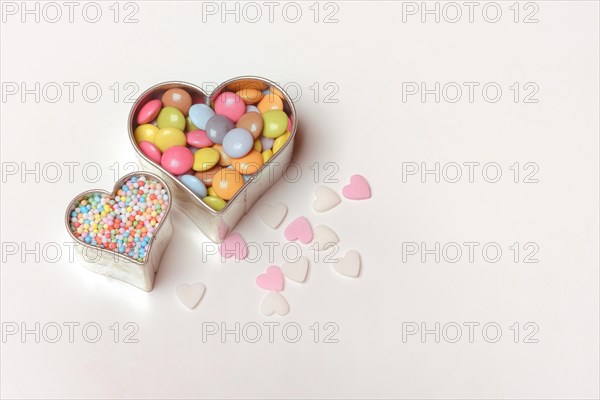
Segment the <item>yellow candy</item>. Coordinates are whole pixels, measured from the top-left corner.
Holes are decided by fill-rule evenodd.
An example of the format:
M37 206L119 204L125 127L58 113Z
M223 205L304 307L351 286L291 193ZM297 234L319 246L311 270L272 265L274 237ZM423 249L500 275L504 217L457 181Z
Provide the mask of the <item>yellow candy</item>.
M215 166L218 162L220 158L219 152L212 148L208 147L198 150L194 155L194 159L193 170L201 172L208 170Z
M284 111L280 110L268 110L262 114L264 126L263 125L262 135L268 138L276 138L286 132L286 128L288 124L288 116Z
M171 147L176 146L186 146L186 137L184 133L180 130L176 128L168 127L159 130L156 135L154 143L162 153Z
M289 138L291 134L289 134L291 133L286 131L284 134L275 139L272 150L274 154L275 153L282 148Z
M159 128L167 128L172 127L181 130L185 129L186 123L185 117L182 112L178 109L174 107L167 106L167 107L162 108L157 117L157 124Z
M262 155L264 163L268 162L269 160L273 155L273 151L270 149L263 152L262 151Z
M225 200L215 196L207 196L203 198L204 202L215 211L221 211L226 205L226 204Z
M144 124L137 127L134 132L134 139L138 144L142 141L147 141L151 143L155 143L155 137L159 130L156 126L149 124Z
M195 130L197 130L200 128L198 128L192 123L190 118L188 117L186 117L186 128L185 126L186 132L188 132Z
M213 186L207 188L207 190L208 196L219 197L216 194L216 193L212 187Z
M255 148L253 149L259 152L262 152L262 145L260 140L258 139L256 140L255 140L253 148Z

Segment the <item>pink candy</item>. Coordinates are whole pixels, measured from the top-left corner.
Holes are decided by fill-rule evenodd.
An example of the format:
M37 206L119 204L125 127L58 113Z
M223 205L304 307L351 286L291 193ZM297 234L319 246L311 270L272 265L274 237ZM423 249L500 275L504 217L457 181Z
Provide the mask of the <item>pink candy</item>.
M367 199L371 197L371 192L370 187L368 183L365 178L361 175L353 175L350 179L350 184L345 186L342 190L342 194L348 199L355 200L362 200Z
M203 148L212 146L214 144L208 137L205 131L199 129L197 130L191 131L186 134L187 144L194 147L199 148Z
M179 175L184 174L192 168L194 161L194 157L190 149L184 146L172 146L163 153L161 160L161 166L169 172L175 175Z
M284 231L284 237L289 241L299 240L301 242L307 244L311 242L313 238L313 231L311 225L305 217L298 217L287 226Z
M235 260L242 260L246 258L248 254L248 247L245 241L241 235L237 232L233 232L233 233L223 240L219 247L219 250L222 256L226 258L235 257Z
M138 113L137 119L137 123L141 125L141 124L145 124L150 122L156 118L162 107L162 103L161 100L156 99L150 101L143 106Z
M242 115L246 112L246 106L242 98L238 95L234 93L230 92L225 92L219 95L215 101L214 106L215 113L218 115L222 115L228 118L235 123L239 120Z
M259 287L266 290L278 291L282 291L284 286L284 276L281 270L278 266L272 265L267 268L266 272L260 275L256 278L256 282Z
M161 162L161 153L159 149L152 143L147 141L143 141L139 143L139 146L142 152L149 158L156 163L160 164Z

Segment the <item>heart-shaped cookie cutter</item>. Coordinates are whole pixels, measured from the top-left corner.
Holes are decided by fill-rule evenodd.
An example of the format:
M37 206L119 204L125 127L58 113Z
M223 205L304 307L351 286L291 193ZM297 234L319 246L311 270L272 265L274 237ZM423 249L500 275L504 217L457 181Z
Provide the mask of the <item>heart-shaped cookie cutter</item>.
M70 203L66 210L65 217L65 225L75 244L76 253L80 261L85 267L94 272L129 283L145 291L151 291L153 287L156 273L159 267L162 256L170 241L173 233L173 227L170 218L170 212L172 205L172 193L165 181L154 174L143 171L137 171L125 175L116 182L111 192L100 189L88 190L77 195ZM114 196L118 189L133 176L144 176L148 179L157 180L165 189L169 197L169 205L149 244L147 255L142 262L136 260L118 253L112 250L105 249L83 242L75 236L70 227L71 212L80 200L90 194L100 194L110 196Z
M244 76L227 80L216 88L212 93L208 94L200 88L190 83L178 81L163 82L152 87L142 93L132 107L128 119L128 129L130 141L136 151L143 169L152 171L163 179L171 186L173 195L173 204L194 222L210 240L219 244L230 233L241 219L264 193L279 180L290 163L292 158L293 148L297 127L297 115L293 102L287 93L277 84L267 79L255 76ZM142 106L152 99L160 99L165 91L172 88L182 88L189 92L192 97L193 104L202 103L211 106L216 98L224 91L236 92L247 87L263 90L267 89L281 94L284 110L292 120L292 129L290 137L284 145L236 194L221 211L215 211L207 205L188 188L175 177L145 155L137 145L133 135L135 128L137 115Z

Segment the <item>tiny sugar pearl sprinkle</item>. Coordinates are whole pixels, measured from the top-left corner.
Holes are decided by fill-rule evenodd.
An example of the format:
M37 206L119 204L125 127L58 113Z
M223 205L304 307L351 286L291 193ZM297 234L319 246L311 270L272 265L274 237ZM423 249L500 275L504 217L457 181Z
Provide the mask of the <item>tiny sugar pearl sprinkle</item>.
M114 198L98 193L90 193L80 200L70 214L70 228L77 238L88 244L113 251L141 262L143 262L148 253L148 248L158 226L167 212L169 205L169 197L166 189L157 181L141 176L132 176L116 193Z

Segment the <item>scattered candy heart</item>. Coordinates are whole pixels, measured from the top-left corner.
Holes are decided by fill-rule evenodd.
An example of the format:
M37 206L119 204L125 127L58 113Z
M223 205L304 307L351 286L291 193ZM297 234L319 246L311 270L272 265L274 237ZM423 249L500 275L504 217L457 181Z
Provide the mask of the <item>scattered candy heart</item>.
M262 204L258 211L259 216L264 223L268 226L274 229L280 225L287 213L287 205L280 203L272 205L268 204Z
M314 228L314 236L313 243L317 244L317 250L320 251L326 250L330 248L339 243L339 238L336 233L327 226L320 225Z
M294 262L286 262L282 265L281 270L286 277L292 280L300 283L304 282L307 276L309 264L309 261L307 257L302 256L300 259Z
M289 313L290 309L289 305L286 299L278 292L269 292L264 298L261 305L261 311L264 315L269 316L276 314L281 316L285 316Z
M367 199L371 197L371 191L368 183L364 177L360 175L353 175L350 179L350 184L344 187L342 191L343 195L348 199L355 200L362 200Z
M334 269L339 273L346 276L351 277L358 277L360 270L361 263L360 256L358 252L354 250L349 250L343 258L338 259L337 263L334 264Z
M180 284L176 289L176 293L179 299L187 308L191 309L195 308L200 301L204 294L205 290L205 284L197 282L192 285L184 284Z
M298 217L287 226L284 232L284 237L289 241L299 240L301 242L307 244L311 242L313 238L313 231L311 225L305 217Z
M219 250L222 256L226 258L235 257L236 261L242 260L246 258L248 253L248 249L245 241L242 236L238 232L234 232L227 237L219 246Z
M313 204L313 209L317 212L325 212L337 206L341 201L340 197L335 191L330 188L323 186L319 186L315 191L315 200Z
M278 266L273 266L268 267L265 273L260 275L256 278L256 282L259 287L266 290L279 291L283 290L284 283L283 274L281 270Z

